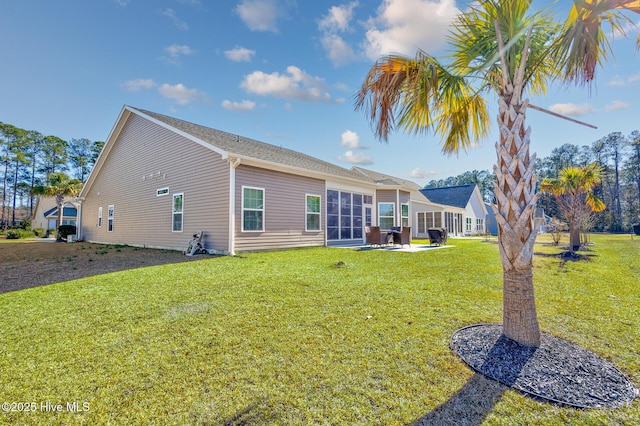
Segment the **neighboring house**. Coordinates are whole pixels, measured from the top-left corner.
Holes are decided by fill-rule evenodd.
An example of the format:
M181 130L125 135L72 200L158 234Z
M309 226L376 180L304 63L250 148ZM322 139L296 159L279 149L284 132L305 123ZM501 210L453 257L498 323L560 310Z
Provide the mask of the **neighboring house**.
M534 219L535 223L540 225L539 233L544 233L548 232L553 228L550 223L552 218L545 214L544 209L540 208L536 208ZM489 203L485 203L486 208L488 212L486 224L487 233L494 236L498 236L498 227L494 212Z
M424 214L426 216L424 220L427 230L430 226L447 228L449 236L471 236L486 233L485 225L488 212L479 189L476 184L423 189L419 191L429 202L443 207L431 211L431 217L427 208ZM421 223L420 215L417 222Z
M497 236L498 234L498 226L493 209L492 210L491 204L485 202L485 206L487 210L488 214L487 213L486 227L487 233L493 236Z
M124 106L89 177L77 199L80 204L78 237L91 242L126 244L147 247L183 250L194 233L204 231L204 247L212 253L231 254L238 252L309 246L355 245L364 243L364 226L377 225L384 229L412 225L411 200L420 189L416 184L357 167L346 169L301 153L129 106Z
M53 229L57 228L59 216L58 215L58 208L55 197L45 197L39 196L37 199L33 215L31 219L31 228ZM63 209L63 224L76 225L77 217L77 210L78 204L73 203L71 197L67 197L64 202Z

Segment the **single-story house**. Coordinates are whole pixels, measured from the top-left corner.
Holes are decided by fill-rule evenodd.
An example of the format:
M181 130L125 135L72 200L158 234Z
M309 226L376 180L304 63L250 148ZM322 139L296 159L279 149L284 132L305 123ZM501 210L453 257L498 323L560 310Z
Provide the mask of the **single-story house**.
M31 228L54 229L56 229L59 221L58 210L55 197L49 197L39 196L36 201L36 204L33 215L31 219ZM78 213L77 209L79 205L73 202L73 197L66 197L63 206L63 225L76 225Z
M438 209L427 209L424 213L425 217L424 221L426 229L433 227L443 227L447 229L449 236L472 236L486 233L486 220L488 212L477 184L464 185L445 187L420 189L419 192L434 206L443 206ZM422 218L418 215L418 225Z
M545 214L544 209L540 208L536 208L534 218L535 223L539 225L539 233L544 233L549 232L553 228L551 224L551 217ZM499 231L497 221L491 204L485 203L488 212L486 224L487 231L490 235L497 236Z
M378 225L383 229L412 224L411 205L412 193L420 189L416 184L357 167L347 169L292 150L272 145L145 110L124 106L77 200L80 204L78 238L92 242L135 245L144 247L183 250L194 233L204 231L203 244L210 253L231 254L238 252L309 246L359 245L365 242L364 226Z

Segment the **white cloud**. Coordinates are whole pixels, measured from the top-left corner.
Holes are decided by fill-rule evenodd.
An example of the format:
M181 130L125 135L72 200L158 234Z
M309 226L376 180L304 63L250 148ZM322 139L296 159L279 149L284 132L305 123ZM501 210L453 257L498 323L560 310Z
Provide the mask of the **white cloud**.
M595 110L591 105L587 104L578 105L571 103L560 103L549 106L549 109L553 112L564 115L580 116L589 114L595 111Z
M238 112L245 112L252 111L255 107L255 102L247 100L244 100L240 102L232 102L228 100L224 100L222 103L222 107L228 110Z
M608 82L609 87L610 86L621 87L625 86L626 83L625 79L617 76Z
M238 4L235 10L242 20L251 31L265 31L278 32L277 21L283 15L274 0L244 0L239 4Z
M410 176L412 178L417 179L421 179L426 178L430 176L438 175L438 173L439 172L422 170L421 168L417 167L411 171Z
M346 151L343 156L339 156L339 160L345 162L352 164L365 165L370 165L374 164L372 157L366 155L362 153L355 153L352 151Z
M325 83L323 79L309 75L297 67L293 66L288 66L286 74L280 74L276 72L268 74L261 71L257 71L245 76L240 86L250 93L263 96L271 96L284 99L317 102L331 102L331 95L325 90Z
M336 34L326 34L322 36L321 41L323 47L327 53L327 57L331 60L334 65L343 65L352 61L356 58L356 56L352 48L347 44L343 38Z
M335 6L330 7L327 15L322 18L318 24L320 30L330 32L343 32L349 30L349 25L353 15L353 9L358 6L358 1L354 1L346 5Z
M640 73L636 73L636 74L629 76L627 80L630 83L634 83L638 81L640 81Z
M166 47L165 50L172 58L176 58L180 56L188 56L192 55L196 52L188 46L187 45L183 45L173 44L173 45Z
M133 80L129 80L122 84L128 91L139 91L142 89L149 89L155 86L155 82L151 79L137 79Z
M161 85L158 89L161 95L167 98L175 100L179 105L185 105L195 100L200 96L199 92L195 89L190 89L186 87L180 83L173 86L166 83Z
M166 8L161 14L171 19L174 24L178 29L183 30L188 30L189 28L188 24L184 21L177 17L175 11L170 8Z
M347 130L342 133L341 138L341 145L346 147L350 149L362 149L359 143L359 136L357 133L350 130Z
M224 55L230 60L236 62L249 62L255 54L255 50L251 50L237 45L234 49L224 51Z
M640 73L637 73L632 75L625 78L623 77L618 76L614 77L611 81L608 82L608 85L612 86L621 87L631 85L639 81L640 81Z
M367 57L374 60L383 55L393 53L412 55L419 49L432 52L444 46L446 35L450 29L450 24L453 18L459 13L454 0L384 0L378 11L378 16L369 20L369 28L366 33L365 50Z
M622 109L626 109L631 108L629 104L625 102L617 100L615 100L605 106L605 111L613 111Z
M123 7L128 5L129 1L130 0L114 0L118 5L123 6Z
M352 47L338 34L351 30L350 25L353 15L353 9L358 6L358 2L354 1L346 5L334 6L329 9L328 14L318 21L318 27L323 33L321 37L321 43L327 54L327 56L336 66L345 64L354 60L356 56Z

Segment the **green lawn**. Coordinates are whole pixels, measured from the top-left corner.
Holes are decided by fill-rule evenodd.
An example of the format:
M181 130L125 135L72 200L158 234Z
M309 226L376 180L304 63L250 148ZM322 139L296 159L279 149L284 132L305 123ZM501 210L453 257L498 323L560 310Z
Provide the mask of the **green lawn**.
M250 254L125 271L0 295L0 402L36 402L36 412L0 412L0 424L329 424L408 424L422 418L454 420L468 411L488 424L640 424L640 400L616 410L580 410L539 402L476 377L447 347L453 331L473 323L501 323L501 268L496 243L461 239L449 241L454 248L416 253L401 253L322 248ZM640 239L623 236L597 235L589 252L592 261L562 263L552 255L561 249L545 244L536 244L535 275L541 330L581 345L613 363L640 388ZM48 412L46 403L63 404L76 401L87 412Z

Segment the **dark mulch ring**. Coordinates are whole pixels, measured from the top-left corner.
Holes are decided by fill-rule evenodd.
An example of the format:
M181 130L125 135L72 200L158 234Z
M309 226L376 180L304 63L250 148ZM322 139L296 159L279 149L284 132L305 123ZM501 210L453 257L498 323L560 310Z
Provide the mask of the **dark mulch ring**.
M638 391L629 379L611 364L593 353L565 340L542 333L541 344L538 348L521 345L502 334L502 325L479 324L458 330L452 337L450 346L473 370L522 392L550 401L582 408L607 408L612 409L633 401L638 395Z

